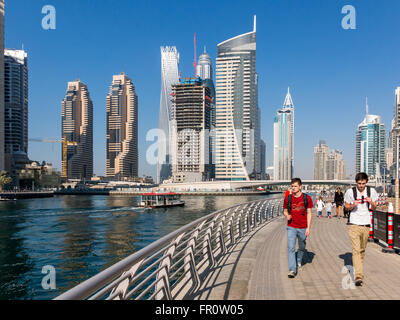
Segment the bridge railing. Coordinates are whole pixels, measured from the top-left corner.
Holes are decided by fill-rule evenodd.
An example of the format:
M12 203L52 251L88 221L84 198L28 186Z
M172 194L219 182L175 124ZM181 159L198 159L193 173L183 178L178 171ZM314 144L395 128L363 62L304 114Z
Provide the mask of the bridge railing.
M253 201L234 206L214 212L188 224L156 241L73 288L55 298L57 300L101 299L106 300L135 299L149 299L160 300L183 299L193 296L199 289L203 281L223 257L233 246L251 231L281 214L284 200L280 197L270 199Z

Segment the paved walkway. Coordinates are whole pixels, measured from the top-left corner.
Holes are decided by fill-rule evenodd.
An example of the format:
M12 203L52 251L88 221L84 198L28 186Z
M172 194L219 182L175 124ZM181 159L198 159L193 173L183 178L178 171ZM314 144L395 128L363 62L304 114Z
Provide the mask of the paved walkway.
M400 299L400 256L396 254L389 254L381 252L382 246L373 242L368 243L364 263L364 285L360 287L355 287L350 279L347 266L352 267L352 259L351 246L347 230L346 219L329 218L317 218L314 212L311 233L307 240L307 252L304 258L304 265L294 279L287 278L288 269L285 218L280 217L249 234L233 247L232 251L216 266L215 271L205 281L201 291L194 299L206 299L211 300L220 299L261 300L312 299L316 300L371 299Z

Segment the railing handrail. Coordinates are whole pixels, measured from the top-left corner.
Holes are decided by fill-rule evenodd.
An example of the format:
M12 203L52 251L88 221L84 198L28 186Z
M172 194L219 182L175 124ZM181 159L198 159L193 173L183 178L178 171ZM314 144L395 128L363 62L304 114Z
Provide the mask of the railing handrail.
M229 212L230 209L236 208L254 203L267 202L271 201L282 200L282 197L273 197L275 198L262 199L250 201L244 203L231 206L214 212L193 221L166 235L127 257L90 278L55 298L55 300L74 300L85 299L101 288L105 285L113 281L119 277L133 265L139 261L141 261L155 253L161 248L168 247L176 238L200 224L212 218L225 211Z

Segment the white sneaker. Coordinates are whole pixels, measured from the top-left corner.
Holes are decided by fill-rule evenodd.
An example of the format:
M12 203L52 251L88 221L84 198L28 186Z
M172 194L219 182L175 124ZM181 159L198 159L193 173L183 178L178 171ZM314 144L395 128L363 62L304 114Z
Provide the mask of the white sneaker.
M290 278L294 278L296 274L295 273L295 272L291 270L290 272L289 270L288 277Z

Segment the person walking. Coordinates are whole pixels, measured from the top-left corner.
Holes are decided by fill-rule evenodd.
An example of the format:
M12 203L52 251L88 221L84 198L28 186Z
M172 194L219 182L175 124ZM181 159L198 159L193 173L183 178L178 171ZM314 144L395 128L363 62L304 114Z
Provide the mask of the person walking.
M327 216L330 220L331 219L332 205L331 200L327 200L326 206Z
M338 187L336 193L335 191L334 200L336 207L336 218L337 216L340 220L341 210L343 206L344 201L344 197L343 192L342 193L340 187Z
M345 208L348 210L350 215L349 220L349 235L352 247L352 257L355 276L355 284L360 287L364 281L363 265L370 227L371 222L370 211L376 210L376 203L378 196L375 189L366 185L368 181L368 175L363 172L356 174L355 179L357 186L347 190L344 197Z
M294 278L302 264L302 261L306 245L306 239L310 234L313 203L310 196L302 192L302 183L300 178L295 178L291 180L292 194L288 195L284 200L284 215L287 220L287 237L288 259L288 265L289 269L288 278ZM296 246L296 242L297 238L299 248L297 254L297 259L295 250Z
M324 202L322 197L320 196L316 203L317 208L318 218L320 218L322 214L322 211L325 206Z

